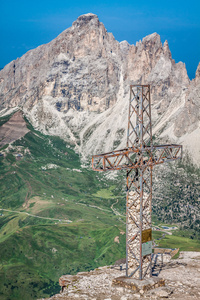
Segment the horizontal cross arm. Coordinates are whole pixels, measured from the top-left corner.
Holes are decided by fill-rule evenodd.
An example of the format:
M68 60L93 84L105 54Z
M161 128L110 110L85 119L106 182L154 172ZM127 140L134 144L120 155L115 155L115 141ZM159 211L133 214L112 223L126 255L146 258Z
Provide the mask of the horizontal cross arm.
M144 167L152 166L175 160L182 158L182 146L180 145L171 144L169 145L150 146L142 148L134 148L136 147L127 148L106 153L92 156L92 166L93 170L98 171L116 170L129 169L146 168Z

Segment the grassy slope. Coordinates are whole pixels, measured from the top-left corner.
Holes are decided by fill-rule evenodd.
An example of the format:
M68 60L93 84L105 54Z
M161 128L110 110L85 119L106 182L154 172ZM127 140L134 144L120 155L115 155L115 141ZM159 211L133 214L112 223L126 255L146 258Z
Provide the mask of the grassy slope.
M1 181L0 190L1 197L0 202L0 226L0 299L34 299L54 294L59 291L58 280L60 275L91 269L101 265L111 264L121 258L125 257L125 232L124 218L115 215L111 209L112 204L121 214L125 216L125 199L123 190L125 186L123 171L115 181L109 180L101 173L96 173L87 168L82 168L78 155L59 138L46 136L33 130L29 124L31 131L23 138L14 143L13 147L4 156L0 156L0 177ZM189 239L188 231L182 232L173 232L173 236L169 236L159 241L159 246L175 248L180 247L181 250L199 250L199 242ZM163 233L156 231L153 235L155 239L160 238ZM14 157L16 153L22 153L23 157L18 160ZM115 236L119 236L119 244L114 242ZM1 126L8 118L0 119ZM179 235L185 235L185 238L179 237ZM10 211L1 210L1 207ZM155 224L157 219L154 217Z
M82 168L78 155L59 138L46 136L32 130L23 138L15 142L13 146L5 155L0 157L0 175L1 181L0 192L1 196L0 203L0 208L8 209L0 211L3 215L0 218L0 299L33 299L52 294L59 291L58 282L59 276L68 273L74 273L85 270L89 270L98 266L113 263L118 259L125 256L125 235L119 233L125 229L125 225L114 214L110 207L116 201L119 190L115 183L110 180L105 179L103 174L97 174L87 168ZM125 204L121 194L117 204L121 211L125 212ZM22 153L23 157L18 160L14 157L16 153ZM114 242L115 236L119 236L119 244ZM112 187L106 192L108 186ZM73 221L70 224L67 220Z
M159 246L165 248L179 248L181 252L182 251L200 251L200 242L199 240L195 240L188 238L177 236L175 232L173 235L167 235L164 239L159 242Z

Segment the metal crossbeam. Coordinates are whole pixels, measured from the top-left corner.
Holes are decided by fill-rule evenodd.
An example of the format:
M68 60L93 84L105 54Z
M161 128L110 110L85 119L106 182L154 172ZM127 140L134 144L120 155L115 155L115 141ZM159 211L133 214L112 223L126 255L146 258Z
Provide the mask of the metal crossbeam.
M133 276L139 280L152 275L151 253L152 253L151 207L152 199L152 172L153 166L182 158L182 146L173 144L167 145L153 145L152 140L151 110L150 91L150 85L132 85L130 88L130 96L128 121L127 144L125 149L117 150L107 153L92 156L92 170L99 171L118 170L127 169L127 178L126 183L127 187L126 208L126 276L132 277Z
M93 155L92 160L92 166L93 170L98 171L116 170L127 169L132 169L141 168L143 165L148 166L152 166L179 159L181 159L182 155L182 146L176 145L170 144L172 145L165 145L148 147L144 148L141 152L135 148L126 148L122 150L118 150L111 152L97 155Z

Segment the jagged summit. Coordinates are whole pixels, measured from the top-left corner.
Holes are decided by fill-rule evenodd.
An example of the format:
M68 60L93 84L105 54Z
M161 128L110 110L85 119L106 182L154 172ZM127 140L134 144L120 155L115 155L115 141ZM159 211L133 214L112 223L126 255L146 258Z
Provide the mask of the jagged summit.
M158 40L159 43L160 41L160 35L158 33L154 32L155 33L150 34L145 37L144 37L142 41L145 42L152 40Z
M168 42L166 39L163 46L164 55L165 53L166 57L168 57L170 60L172 58L170 49L169 48Z
M91 24L89 25L94 25L99 23L99 21L98 16L92 13L86 13L88 14L84 14L78 17L76 21L74 21L72 25L73 27L84 26L88 24L89 23Z
M71 27L67 29L51 42L28 52L20 58L7 65L0 73L0 111L19 106L33 126L45 133L57 135L75 144L82 156L93 154L101 151L106 152L116 147L124 147L126 138L127 114L130 82L151 84L152 114L152 120L154 125L154 134L161 134L163 139L169 139L175 143L182 143L193 152L192 148L200 149L200 140L195 143L195 148L188 137L200 135L199 122L200 117L199 98L199 68L195 80L191 83L187 75L186 67L183 63L176 64L172 58L167 41L162 45L159 34L155 33L149 35L135 45L129 45L127 41L119 42L108 32L95 14L90 13L79 16ZM200 154L197 149L193 159L200 164ZM190 111L195 111L195 115L189 119ZM190 102L185 101L189 98Z
M200 76L200 64L199 62L196 72L196 80L198 78L199 80Z
M93 19L98 19L98 16L95 14L91 13L87 13L87 14L80 15L75 22L79 22L83 21L88 22Z
M143 38L142 43L141 43L145 49L149 50L154 52L154 53L158 51L162 48L162 44L161 42L160 35L156 33L152 33L154 34L151 34Z

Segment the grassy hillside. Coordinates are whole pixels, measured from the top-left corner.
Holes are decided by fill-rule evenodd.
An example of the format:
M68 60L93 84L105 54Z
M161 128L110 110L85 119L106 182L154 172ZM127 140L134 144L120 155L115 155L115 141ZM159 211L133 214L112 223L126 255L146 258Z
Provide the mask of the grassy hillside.
M21 139L0 149L0 247L0 299L4 300L13 299L27 300L45 297L59 292L58 280L61 275L69 273L74 274L80 271L90 270L96 267L111 264L117 260L125 257L125 173L122 172L113 180L104 173L93 172L89 166L83 166L78 155L73 148L58 137L46 136L35 130L27 123L30 131ZM195 239L199 238L199 203L200 192L198 177L198 170L186 167L189 165L177 164L173 167L169 166L159 166L160 171L154 173L153 210L153 220L155 224L166 222L169 224L176 223L181 230L173 231L173 236L167 236L156 243L162 247L180 248L182 250L198 250L200 245ZM158 239L164 234L160 232L153 232L154 238ZM0 118L0 126L7 121L9 117ZM119 243L114 241L115 236L119 236Z
M59 291L58 282L59 277L64 274L93 269L98 266L113 263L120 258L125 256L125 227L124 223L125 201L120 187L113 181L106 178L104 174L99 174L81 165L79 157L72 148L59 138L47 136L35 131L29 126L31 130L24 138L15 142L12 146L6 147L0 150L0 176L1 180L0 191L1 196L0 203L0 299L34 299L50 295ZM117 217L111 208L112 204L123 215ZM119 243L114 242L115 236L119 236ZM2 125L8 118L3 118Z

